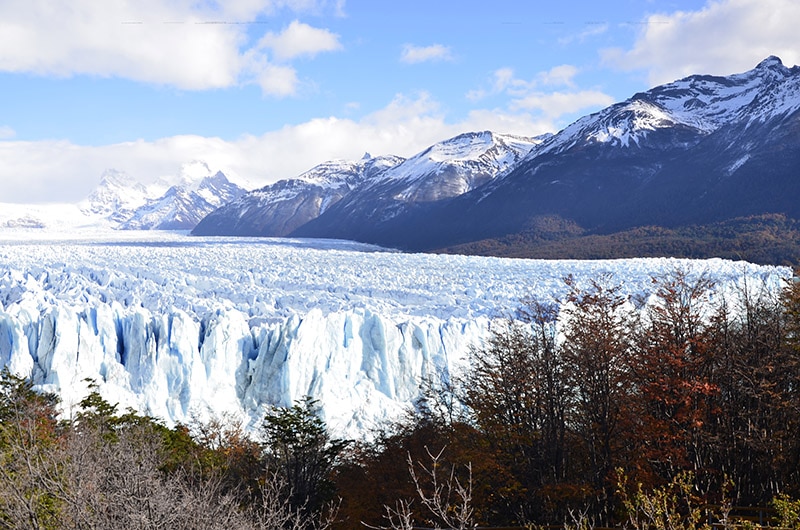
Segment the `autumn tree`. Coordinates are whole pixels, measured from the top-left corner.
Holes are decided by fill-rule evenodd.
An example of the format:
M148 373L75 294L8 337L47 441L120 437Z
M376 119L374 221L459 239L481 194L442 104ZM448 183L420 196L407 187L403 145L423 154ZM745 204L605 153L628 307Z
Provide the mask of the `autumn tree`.
M30 381L13 375L5 367L0 374L0 527L38 530L57 526L60 503L53 487L61 472L61 462L55 457L59 450L59 431L57 421L56 399L55 395L36 393Z
M563 507L567 504L560 486L568 475L566 413L571 396L569 388L565 384L565 367L556 343L556 313L553 305L532 301L526 307L523 321L507 321L496 328L485 344L472 350L470 367L461 384L462 391L461 400L470 410L475 424L498 454L497 462L502 462L514 480L503 492L505 505L500 511L512 516L501 523L506 524L525 522L542 516L543 504L554 496L559 497L558 504Z
M706 424L713 419L712 398L720 391L713 381L712 373L714 368L710 316L710 294L713 283L705 273L693 278L686 270L676 269L664 276L653 278L654 301L647 306L632 366L638 391L639 415L641 422L639 428L640 452L645 462L652 462L653 470L662 479L669 480L685 469L699 474L707 468L703 449Z
M615 488L614 468L623 465L631 428L633 385L630 363L636 319L633 308L621 292L621 285L612 283L612 278L606 277L590 281L583 287L571 276L564 280L569 288L563 313L563 357L567 372L566 384L575 393L569 421L582 440L586 453L586 475L598 501L596 515L607 518L612 511Z
M773 287L755 279L743 279L737 288L723 299L711 323L710 330L714 365L710 382L719 390L711 398L713 417L704 427L707 440L704 459L706 467L713 471L712 489L719 489L719 484L727 478L735 484L732 493L737 503L766 504L778 491L780 479L788 465L786 449L794 445L796 435L791 426L796 424L788 392L794 387L798 366L782 343L785 321L780 294Z

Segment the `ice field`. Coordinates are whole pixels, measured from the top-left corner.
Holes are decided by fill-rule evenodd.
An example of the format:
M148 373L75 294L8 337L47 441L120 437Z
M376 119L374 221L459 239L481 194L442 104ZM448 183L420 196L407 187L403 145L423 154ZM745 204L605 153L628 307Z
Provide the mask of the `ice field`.
M383 421L398 417L417 395L421 380L444 378L463 365L468 349L485 338L495 319L513 315L522 297L557 298L566 291L562 278L571 273L581 282L608 273L638 305L647 301L652 277L680 267L694 274L709 273L717 282L720 295L748 277L778 289L791 270L720 260L635 259L595 261L550 261L401 253L349 242L320 240L201 238L166 232L107 232L77 236L21 232L0 232L0 363L16 373L31 377L40 388L60 393L66 415L87 392L87 377L95 381L106 399L162 419L169 424L229 415L252 427L259 423L266 405L288 405L307 394L319 398L326 422L339 434L358 437Z

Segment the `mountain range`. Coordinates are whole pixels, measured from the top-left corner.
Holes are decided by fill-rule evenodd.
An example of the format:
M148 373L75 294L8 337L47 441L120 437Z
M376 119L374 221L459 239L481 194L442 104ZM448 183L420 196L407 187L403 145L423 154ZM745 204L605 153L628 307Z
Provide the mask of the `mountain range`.
M210 214L195 227L193 235L210 235L286 236L308 230L307 225L319 217L330 218L331 212L346 212L344 219L337 218L336 225L314 237L337 237L336 232L346 234L342 239L360 240L359 229L366 223L379 223L396 216L403 217L420 204L443 201L463 194L509 171L542 140L484 132L463 134L439 143L408 159L393 156L371 157L368 153L360 161L334 161L323 163L294 179L284 180L252 192ZM351 213L354 223L347 223L347 215Z
M0 211L0 228L61 229L108 228L124 230L190 230L205 216L225 204L236 199L246 193L245 189L231 182L224 173L211 171L204 162L194 161L183 165L176 184L161 180L147 187L123 172L111 169L104 172L97 188L84 200L76 204L18 205L5 204Z
M769 57L747 72L726 76L695 75L645 91L580 119L553 135L524 138L485 132L464 134L440 143L407 160L385 157L322 164L296 179L285 180L250 193L208 215L192 232L198 235L278 235L348 239L413 251L441 251L540 257L612 257L674 253L698 258L706 254L766 261L798 262L800 243L800 111L800 67L786 68L778 57ZM754 234L754 246L743 248L740 234Z

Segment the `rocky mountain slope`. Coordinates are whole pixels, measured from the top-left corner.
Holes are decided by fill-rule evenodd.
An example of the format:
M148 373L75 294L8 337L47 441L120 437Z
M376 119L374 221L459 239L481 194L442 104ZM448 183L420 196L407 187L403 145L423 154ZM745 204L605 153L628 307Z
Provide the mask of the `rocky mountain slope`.
M360 184L401 163L403 158L390 156L374 158L367 154L357 162L341 161L332 161L321 164L293 179L283 180L241 196L205 217L193 230L194 235L282 236L288 235L299 227L317 217L352 191Z
M525 138L486 132L464 134L439 143L406 160L398 157L366 157L356 162L333 161L322 164L295 179L285 180L252 192L205 218L192 233L196 235L235 235L250 236L319 235L323 237L360 239L358 232L365 224L380 226L415 209L420 204L444 200L463 194L505 174L546 138ZM314 220L321 216L335 221L319 227Z

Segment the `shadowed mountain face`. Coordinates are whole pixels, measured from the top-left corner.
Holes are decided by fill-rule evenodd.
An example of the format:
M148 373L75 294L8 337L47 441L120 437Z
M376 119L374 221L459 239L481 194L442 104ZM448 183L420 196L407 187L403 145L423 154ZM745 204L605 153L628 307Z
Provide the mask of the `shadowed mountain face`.
M294 179L281 181L244 195L208 215L193 230L193 235L224 235L277 237L287 235L299 227L323 213L331 206L353 191L357 186L403 161L400 157L373 157L366 156L357 162L335 161L323 163Z
M542 139L533 139L483 132L466 134L438 143L408 160L397 157L365 157L357 162L333 161L322 164L294 179L282 181L252 192L208 216L192 232L196 235L247 235L270 236L303 235L305 231L320 231L319 237L359 239L358 230L365 224L380 225L395 216L403 217L419 204L436 203L462 194L505 174L518 164ZM327 219L319 225L315 221L319 216Z
M573 238L589 235L605 235L645 226L672 228L707 225L737 218L773 214L800 219L800 88L800 67L786 68L777 57L770 57L748 72L722 77L696 75L660 86L576 121L555 135L524 140L490 133L471 133L440 143L401 163L359 181L307 221L283 228L291 236L343 238L412 250L432 250L523 234L528 241ZM570 229L553 231L555 224ZM226 228L235 216L229 215Z

